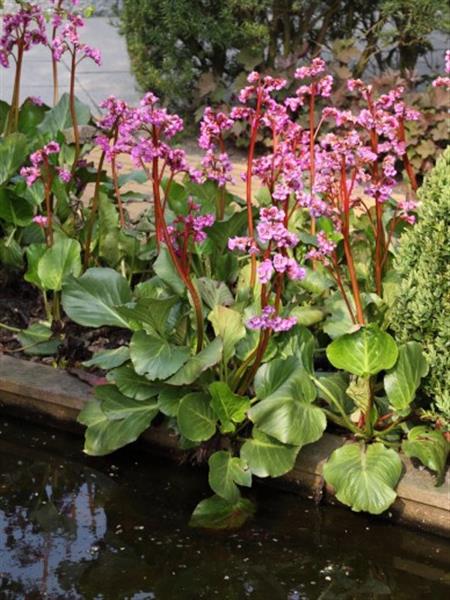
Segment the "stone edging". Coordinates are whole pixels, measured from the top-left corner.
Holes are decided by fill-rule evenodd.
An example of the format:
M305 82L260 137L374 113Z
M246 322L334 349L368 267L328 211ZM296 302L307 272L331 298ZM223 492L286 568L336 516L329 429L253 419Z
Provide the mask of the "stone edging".
M77 415L92 393L92 388L64 371L57 370L51 367L6 356L0 356L0 412L12 414L21 417L44 419L59 427L81 432L81 428L76 422ZM395 521L409 524L416 528L450 537L450 473L448 472L443 486L435 488L433 476L426 470L414 467L409 459L402 457L405 467L403 476L397 489L398 497L389 514ZM329 453L344 443L343 438L326 433L320 441L304 448L301 453L301 458L290 473L280 478L271 480L272 485L293 491L303 496L332 503L336 502L331 489L325 485L322 474L322 467ZM179 453L176 436L163 428L152 428L142 436L146 444L166 453L173 454Z

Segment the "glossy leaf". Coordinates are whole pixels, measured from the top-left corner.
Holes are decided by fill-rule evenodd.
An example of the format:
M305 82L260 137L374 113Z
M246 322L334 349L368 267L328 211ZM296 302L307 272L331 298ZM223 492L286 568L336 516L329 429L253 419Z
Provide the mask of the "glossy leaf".
M210 456L208 463L209 465L209 476L208 480L211 488L217 495L232 503L237 502L240 497L239 485L251 487L252 475L244 461L237 457L233 457L228 451L219 451Z
M167 329L168 319L170 311L178 301L178 297L172 297L168 298L144 298L135 303L125 306L117 307L118 314L131 323L136 323L136 329L142 328L149 333L164 335Z
M130 359L130 354L128 346L121 346L115 349L102 351L95 354L90 360L83 362L83 366L88 367L97 367L106 370L113 369L121 366Z
M215 334L223 339L223 359L226 364L235 355L235 348L238 342L246 336L246 329L244 325L242 315L238 312L232 309L220 305L216 305L209 315L208 320L212 323Z
M145 375L149 380L165 379L177 372L180 368L190 357L190 350L186 347L178 346L170 343L166 340L159 336L148 334L142 330L134 333L130 343L130 354L132 362L136 371L140 375Z
M250 408L250 402L248 398L233 393L228 384L221 382L214 382L208 388L211 395L211 405L215 412L221 423L221 431L224 433L235 432L235 424L241 423L246 417L247 412Z
M184 295L186 288L184 283L180 277L173 263L169 253L166 247L162 245L158 256L153 265L153 270L160 278L163 281L179 296Z
M382 443L377 443L367 446L363 443L352 443L335 450L325 465L323 470L325 481L335 489L337 499L357 512L364 511L374 514L380 514L389 508L396 498L395 488L400 478L402 465L398 452L388 449Z
M394 366L398 356L398 349L394 339L388 334L375 325L368 325L351 334L347 334L333 341L328 347L326 352L329 361L335 368L342 369L361 377L369 377Z
M255 508L252 502L244 498L240 498L235 504L231 503L217 495L215 495L200 502L195 509L189 523L190 527L196 527L210 529L229 529L238 528L242 526L248 518L254 514Z
M47 323L39 322L31 325L16 336L21 344L23 350L26 354L40 356L50 356L56 353L62 341L58 339L52 339L53 335L53 331Z
M110 453L134 441L150 426L151 422L158 412L158 405L154 402L138 402L122 395L112 386L101 386L95 390L98 399L87 403L78 418L79 422L87 426L85 437L85 443L84 452L93 456L102 456Z
M17 196L8 190L0 187L0 219L15 226L23 227L31 224L34 214L34 208L32 203L27 198Z
M177 417L179 430L183 436L192 441L197 442L205 441L211 438L214 434L216 430L216 417L214 412L210 405L209 397L204 394L199 392L194 392L185 396L180 403Z
M27 155L28 142L26 136L20 133L14 133L0 139L0 186L6 182L14 175L15 175L20 166L24 163Z
M450 452L450 443L447 441L442 432L434 430L424 425L412 428L408 433L408 439L403 441L402 448L403 452L410 458L417 458L424 466L437 473L436 486L441 485L444 481L447 459Z
M45 243L36 243L34 244L30 244L26 249L27 264L28 268L24 276L25 281L33 284L41 288L41 282L40 278L38 274L38 266L40 260L47 250L47 247Z
M57 291L61 291L64 281L71 275L78 277L81 272L81 260L80 256L81 248L79 241L65 237L57 237L53 245L47 249L39 261L37 270L37 274L43 288L47 290Z
M262 478L269 477L278 477L292 470L294 466L297 455L301 447L281 443L277 440L267 435L253 427L252 437L245 442L241 448L240 454L242 459L248 464L250 471L255 475Z
M182 398L186 396L188 392L187 392L186 388L171 387L167 387L161 391L158 397L161 412L165 415L171 417L176 417L178 414L179 406Z
M37 128L40 133L48 134L52 137L54 137L60 132L73 126L70 109L69 93L64 93L56 106L46 113L44 118ZM89 122L91 115L89 107L77 99L76 98L75 104L78 126L87 125Z
M115 384L121 393L126 396L139 401L147 400L158 395L161 390L161 386L156 385L143 376L137 374L132 366L128 364L112 370L108 373L107 378L110 382Z
M167 381L168 384L173 385L189 385L198 379L201 373L220 362L222 355L222 349L223 345L221 337L216 337L208 346L195 356L189 359L179 371L169 379Z
M227 306L231 306L234 302L233 296L227 285L223 282L203 277L197 280L197 285L202 299L209 308L213 309L216 305Z
M248 413L250 419L254 422L258 429L282 442L296 446L302 446L317 441L321 437L326 426L326 417L322 410L313 404L316 397L316 389L309 376L299 363L298 359L292 357L286 360L277 359L261 367L255 379L255 389L257 396L261 401L254 405Z
M427 375L428 371L428 365L423 355L421 346L418 342L411 341L400 346L398 359L395 365L384 377L384 387L391 406L398 412L403 413L404 411L409 412L409 406L414 399L417 390L423 377Z
M128 328L128 322L118 314L115 307L123 305L131 301L131 292L127 280L111 268L91 268L78 279L72 278L63 286L62 303L65 311L69 318L81 325L88 327L99 327L107 325Z

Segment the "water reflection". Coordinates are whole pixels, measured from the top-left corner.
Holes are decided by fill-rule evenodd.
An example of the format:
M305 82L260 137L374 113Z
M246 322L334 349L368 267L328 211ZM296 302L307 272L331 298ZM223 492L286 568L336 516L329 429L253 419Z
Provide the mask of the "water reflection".
M153 459L138 449L118 454L108 459L89 459L81 456L79 438L29 427L11 421L0 425L0 597L9 600L42 598L163 600L234 599L275 600L402 598L448 598L450 593L450 544L437 538L400 529L370 518L359 517L338 509L316 507L293 496L276 494L266 488L258 492L259 511L256 519L240 532L215 534L189 530L186 525L189 514L198 499L207 494L204 474Z

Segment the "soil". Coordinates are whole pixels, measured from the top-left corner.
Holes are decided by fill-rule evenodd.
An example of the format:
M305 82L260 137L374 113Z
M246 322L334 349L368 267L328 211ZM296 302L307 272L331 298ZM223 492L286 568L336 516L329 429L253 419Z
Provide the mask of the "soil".
M115 328L105 327L94 329L85 328L74 323L66 318L59 323L55 323L53 328L56 334L61 336L62 342L56 356L34 356L27 354L23 351L14 331L9 330L0 326L0 353L8 354L16 357L46 364L57 364L80 376L79 368L82 362L90 359L94 353L105 349L114 348L129 342L131 333L127 330L119 330ZM45 313L42 298L38 290L33 286L25 281L18 275L5 281L0 272L0 323L10 328L25 329L34 323L45 319ZM94 370L94 374L101 373Z

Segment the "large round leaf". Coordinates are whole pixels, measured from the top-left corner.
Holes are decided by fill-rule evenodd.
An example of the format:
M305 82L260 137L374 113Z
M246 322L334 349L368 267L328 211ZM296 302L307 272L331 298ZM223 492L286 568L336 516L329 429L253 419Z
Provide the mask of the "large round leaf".
M243 318L242 314L235 310L220 305L216 305L209 315L208 320L212 323L215 334L223 339L223 358L226 363L235 355L235 348L238 342L246 336L246 329L243 323Z
M302 446L317 441L321 437L326 426L326 417L322 410L313 404L316 396L316 388L296 357L285 360L277 359L263 366L258 372L255 382L255 389L258 397L263 399L253 406L248 414L250 418L260 430L282 442L296 446Z
M37 274L43 288L47 290L58 291L62 290L63 282L71 275L77 277L81 272L81 260L80 256L81 248L79 241L65 237L58 237L50 248L48 248L39 261L37 269Z
M189 359L182 367L182 368L166 382L171 385L189 385L198 379L202 372L215 365L221 361L223 344L221 337L216 337L211 343L198 354Z
M221 422L221 431L224 433L235 432L235 424L240 423L245 419L247 412L250 408L250 402L248 398L233 393L229 386L223 382L214 382L209 387L209 391L211 395L211 405Z
M143 331L139 331L134 333L130 343L130 353L132 362L136 371L140 375L145 375L149 380L165 379L178 371L190 356L189 348L177 346L158 336L148 334Z
M201 393L190 393L183 398L180 403L177 416L179 429L182 435L188 439L195 442L205 441L212 437L216 430L216 416L210 405L209 397Z
M88 367L97 367L106 370L113 369L121 366L130 359L130 354L128 346L121 346L114 349L102 351L95 354L90 360L83 362L83 366Z
M433 430L426 426L416 426L409 431L408 435L408 439L403 441L402 449L407 456L417 458L424 465L431 470L436 472L437 476L436 485L441 485L444 479L447 460L450 450L450 445L441 431Z
M254 514L255 508L250 500L240 497L236 503L231 503L217 495L211 497L201 501L196 507L189 523L190 527L198 527L210 529L229 529L238 528L242 526L248 518Z
M379 514L387 510L396 498L395 488L401 475L402 464L397 452L391 449L387 449L383 444L377 443L367 446L363 443L353 443L335 450L325 465L323 470L325 481L335 489L337 499L357 512L364 511L374 514Z
M15 226L19 226L23 227L31 224L34 213L34 208L32 203L27 198L18 196L4 188L0 188L0 219Z
M241 458L233 457L228 451L218 451L213 454L208 461L209 467L209 484L212 490L218 495L232 503L237 502L240 496L238 485L249 487L251 486L252 475L245 462Z
M156 396L161 392L161 386L153 383L143 376L136 373L132 365L124 365L109 372L107 376L108 381L114 383L122 394L133 399L140 401L147 400Z
M412 341L400 346L398 359L395 365L384 377L384 386L390 405L398 412L403 413L404 411L409 412L409 406L414 399L417 390L423 377L428 373L428 365L423 355L421 345L417 342Z
M267 477L278 477L292 470L300 447L280 443L279 441L254 428L251 438L246 441L241 448L240 454L242 459L248 464L250 471L255 475L262 478Z
M69 318L81 325L88 327L99 327L107 325L121 327L128 327L127 321L119 315L115 308L131 301L131 293L129 285L125 278L111 268L91 268L84 275L77 279L73 278L69 279L63 287L62 301L64 309Z
M353 333L347 334L333 341L327 348L327 357L331 364L338 369L342 369L360 377L369 377L394 366L398 356L398 349L394 339L388 334L375 325L368 325Z
M100 456L108 454L136 440L142 432L147 429L158 412L158 405L154 400L139 402L123 396L114 386L109 385L96 388L97 400L87 403L78 418L79 422L87 426L84 451L88 454L94 456Z

